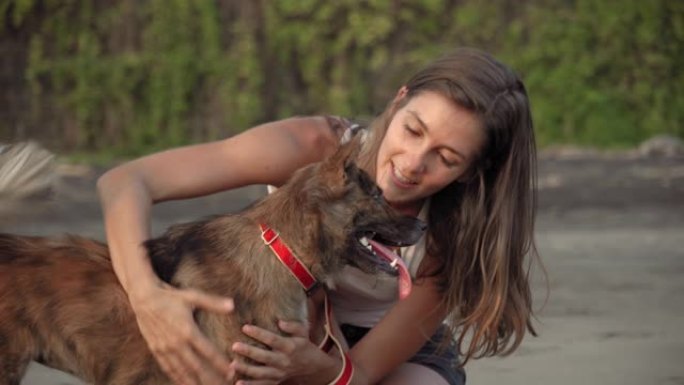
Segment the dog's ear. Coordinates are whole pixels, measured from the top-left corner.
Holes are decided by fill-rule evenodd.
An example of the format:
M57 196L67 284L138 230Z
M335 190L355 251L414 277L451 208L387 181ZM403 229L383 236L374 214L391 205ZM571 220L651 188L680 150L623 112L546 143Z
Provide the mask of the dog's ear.
M343 185L347 174L350 168L355 168L355 161L361 149L361 135L355 134L348 142L341 145L334 154L324 161L324 166L326 172L332 173L337 177L334 179Z

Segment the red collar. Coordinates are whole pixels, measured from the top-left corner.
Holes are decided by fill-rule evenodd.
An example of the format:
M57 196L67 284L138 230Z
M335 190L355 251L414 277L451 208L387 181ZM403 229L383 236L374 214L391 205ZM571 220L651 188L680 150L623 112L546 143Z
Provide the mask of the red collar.
M278 233L264 224L260 224L261 236L265 244L269 246L274 253L288 270L299 282L308 296L312 294L314 290L318 287L319 283L310 271L297 257L281 239Z
M319 283L310 271L294 254L289 248L280 238L278 233L264 224L260 224L261 233L262 240L267 244L282 263L299 282L309 297L319 285ZM337 347L342 357L342 368L338 376L328 385L349 385L353 376L354 372L353 364L348 352L344 351L343 346L333 334L332 319L332 310L326 294L324 298L326 322L325 324L326 336L318 347L327 352L334 345Z

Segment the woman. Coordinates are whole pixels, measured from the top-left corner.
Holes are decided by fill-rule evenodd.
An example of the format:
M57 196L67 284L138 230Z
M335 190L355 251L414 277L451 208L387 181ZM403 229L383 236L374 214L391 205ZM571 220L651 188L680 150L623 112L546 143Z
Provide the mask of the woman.
M410 261L415 282L411 294L401 302L374 289L379 283L348 268L331 296L342 331L351 346L350 354L355 370L353 384L461 384L466 381L453 344L439 342L452 330L466 362L469 358L510 352L518 346L527 329L531 332L531 295L524 261L527 254L533 255L535 145L527 94L522 82L511 70L487 54L473 49L461 49L428 65L402 86L384 113L370 125L358 163L374 176L386 200L399 211L427 219L429 228L425 239L412 250L401 251ZM157 153L114 168L98 181L114 269L129 297L142 333L162 368L179 384L207 383L219 373L229 379L237 372L256 378L241 384L272 384L291 378L307 384L325 384L334 379L343 364L338 356L322 353L308 338L308 328L300 323L279 323L287 338L247 324L242 331L271 347L270 351L235 343L234 352L251 358L262 365L231 363L200 334L191 316L194 308L230 313L232 300L168 287L156 277L140 243L149 237L149 214L151 205L160 201L198 196L251 184L281 185L300 166L323 159L337 148L345 133L355 129L344 119L313 117L289 119L261 125L225 140Z

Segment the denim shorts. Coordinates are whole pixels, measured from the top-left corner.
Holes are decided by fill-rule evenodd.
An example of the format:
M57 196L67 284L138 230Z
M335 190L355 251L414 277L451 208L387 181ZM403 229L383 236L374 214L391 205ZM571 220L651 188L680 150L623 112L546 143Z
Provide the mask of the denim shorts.
M455 343L441 344L441 342L447 332L446 327L442 325L437 331L414 356L407 361L412 363L421 365L430 368L439 374L451 385L464 385L466 378L465 372L463 368L459 366L460 364ZM342 324L340 327L342 332L350 347L357 343L370 329L347 324Z

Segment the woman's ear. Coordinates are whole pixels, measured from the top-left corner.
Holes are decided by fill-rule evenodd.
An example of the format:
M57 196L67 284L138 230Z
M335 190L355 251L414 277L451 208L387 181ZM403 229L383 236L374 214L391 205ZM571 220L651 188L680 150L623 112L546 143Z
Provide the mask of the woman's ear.
M393 117L393 116L401 106L407 102L408 89L405 85L400 88L392 101L390 105L389 112L389 117Z
M407 96L408 92L408 88L404 85L398 91L393 101L394 104L396 104L400 102Z

